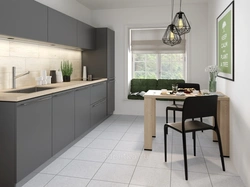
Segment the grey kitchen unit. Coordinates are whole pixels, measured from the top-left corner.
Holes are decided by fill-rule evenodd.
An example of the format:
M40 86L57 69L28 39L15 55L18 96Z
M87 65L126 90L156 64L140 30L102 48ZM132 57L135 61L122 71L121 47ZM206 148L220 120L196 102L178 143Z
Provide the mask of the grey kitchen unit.
M103 82L98 84L92 85L91 90L91 125L93 126L98 123L102 121L106 118L106 82Z
M48 9L48 42L65 45L72 46L77 46L77 20L76 20L72 18L53 9L49 8Z
M74 95L75 93L74 102L74 107L75 113L74 111L75 117L74 137L76 138L78 137L88 130L91 126L90 118L91 114L90 107L90 97L91 87L89 86L85 86L87 87L82 87L75 90Z
M107 115L112 115L115 109L115 54L115 35L114 31L108 28L97 28L96 31L96 35L95 50L91 50L85 51L82 52L82 65L87 67L87 70L88 74L92 74L94 79L97 78L106 78L108 79L107 84Z
M9 38L15 38L15 37L34 40L45 42L47 42L85 49L95 49L95 28L91 26L66 15L48 7L33 0L0 0L0 35L5 35Z
M17 34L16 36L29 39L42 41L47 42L47 18L48 20L47 11L47 7L41 4L36 2L33 0L21 0L20 3L19 13L17 25Z
M52 131L51 114L52 116L51 107L51 96L45 96L16 103L14 102L1 102L0 105L1 116L0 147L0 186L7 187L12 187L19 181L30 173L46 161L52 156L52 140L51 135Z
M107 118L106 111L106 81L103 81L91 84L87 86L83 86L38 97L17 102L5 101L0 101L0 173L0 187L14 187L21 180L28 175L54 155L92 128L93 128Z
M74 93L71 89L70 91L66 91L54 94L53 96L52 103L52 115L53 113L52 122L53 126L52 127L52 133L53 131L52 138L53 142L52 146L53 154L54 155L74 140Z

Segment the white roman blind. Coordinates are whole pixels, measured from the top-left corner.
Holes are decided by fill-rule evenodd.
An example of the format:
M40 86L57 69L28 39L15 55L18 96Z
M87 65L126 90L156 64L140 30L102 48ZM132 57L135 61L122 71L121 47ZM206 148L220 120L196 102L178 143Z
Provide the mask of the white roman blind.
M145 52L150 53L185 53L185 38L182 38L182 42L178 45L172 46L167 45L162 42L162 38L166 29L167 28L141 28L139 29L131 29L130 31L130 35L131 39L130 48L133 53L141 53Z

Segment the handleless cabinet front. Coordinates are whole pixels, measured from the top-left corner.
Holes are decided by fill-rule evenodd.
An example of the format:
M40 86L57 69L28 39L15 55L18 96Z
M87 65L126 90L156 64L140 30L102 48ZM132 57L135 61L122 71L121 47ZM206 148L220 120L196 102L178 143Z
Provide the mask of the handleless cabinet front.
M75 138L79 137L81 135L90 128L90 87L84 87L75 90Z
M72 91L64 91L66 92L62 92L53 95L52 104L52 112L53 116L52 125L53 123L52 130L52 135L53 139L52 142L53 155L60 151L62 149L74 140L74 92Z
M17 181L22 179L46 161L52 156L51 148L52 142L51 131L52 127L51 120L52 119L51 114L51 96L46 96L48 97L43 97L26 101L21 102L17 104L17 126L16 124L17 132L17 159Z

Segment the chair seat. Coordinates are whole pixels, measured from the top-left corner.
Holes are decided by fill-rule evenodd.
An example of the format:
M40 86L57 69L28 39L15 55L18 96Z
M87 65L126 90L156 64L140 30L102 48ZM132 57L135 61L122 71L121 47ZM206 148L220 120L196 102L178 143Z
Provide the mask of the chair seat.
M185 124L185 132L192 132L196 131L209 130L209 129L213 130L214 127L208 124L195 120L193 121L186 121ZM168 123L167 126L176 130L181 133L182 133L182 124L181 122L179 123Z
M182 111L183 109L183 104L172 104L174 105L167 106L167 110L171 110Z

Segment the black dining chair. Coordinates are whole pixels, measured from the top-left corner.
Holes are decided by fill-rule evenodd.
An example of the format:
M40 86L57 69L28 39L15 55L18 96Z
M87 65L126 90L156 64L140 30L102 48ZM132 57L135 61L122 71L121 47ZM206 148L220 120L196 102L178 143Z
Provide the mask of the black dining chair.
M175 103L178 101L174 100L173 99L173 104L169 106L166 107L166 123L168 123L168 111L171 110L173 111L173 122L176 122L176 111L180 111L180 113L183 109L183 101L180 102L182 103ZM200 85L197 83L179 83L178 86L178 88L194 88L196 90L200 91ZM201 120L202 122L202 117Z
M218 141L221 160L222 168L225 172L225 167L222 146L221 139L219 130L217 122L217 105L218 95L213 95L211 96L199 96L187 97L184 101L182 116L182 121L178 123L166 123L164 126L164 144L165 162L167 162L167 141L168 127L182 134L183 148L184 163L185 173L185 179L188 180L188 171L187 158L186 137L186 133L192 133L193 142L194 156L196 156L196 131L214 130L216 132ZM212 125L196 120L192 120L195 118L200 118L202 117L213 117L214 125Z

